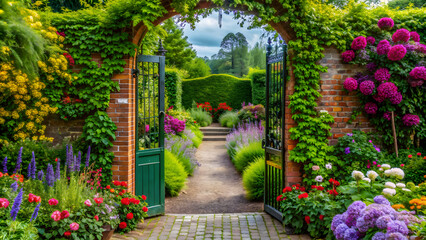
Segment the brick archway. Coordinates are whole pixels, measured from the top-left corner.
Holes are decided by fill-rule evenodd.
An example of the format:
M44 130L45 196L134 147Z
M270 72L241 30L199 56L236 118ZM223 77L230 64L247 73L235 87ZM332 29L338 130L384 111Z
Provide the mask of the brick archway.
M135 137L135 125L136 121L135 112L135 97L136 85L131 73L134 63L134 56L129 56L125 59L126 64L122 73L113 75L112 79L120 84L120 92L111 94L110 106L107 111L111 118L117 126L116 139L112 150L115 155L112 168L114 180L127 181L130 190L134 192L135 182L135 150L136 146ZM298 183L302 181L300 169L300 165L288 161L288 152L286 158L286 184ZM275 23L271 22L270 24L281 36L287 42L294 40L296 35L288 22L282 23ZM291 116L290 111L287 107L285 135L286 136L285 147L289 150L293 149L296 143L290 140L288 130L296 125ZM148 31L147 27L141 23L132 29L132 42L138 46ZM168 12L155 21L153 25L157 25L168 19L179 14L171 8L169 2L163 0L163 5ZM287 85L287 96L294 92L294 76L290 67L290 74L291 78ZM196 9L200 9L213 8L218 7L209 2L202 0L197 4ZM278 4L276 8L278 14L286 11ZM286 98L286 106L288 106L289 102L288 97Z

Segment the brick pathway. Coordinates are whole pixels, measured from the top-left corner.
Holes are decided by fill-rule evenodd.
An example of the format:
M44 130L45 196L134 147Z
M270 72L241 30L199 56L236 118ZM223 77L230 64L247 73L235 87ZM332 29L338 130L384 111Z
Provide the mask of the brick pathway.
M113 240L123 239L130 240L138 239L139 240L151 240L155 239L166 240L166 239L173 240L223 239L256 239L267 240L290 239L307 240L311 238L306 235L285 235L283 226L276 220L272 218L266 213L261 212L257 213L216 214L199 214L195 215L171 214L159 217L148 219L144 223L139 225L137 229L124 235L114 234Z

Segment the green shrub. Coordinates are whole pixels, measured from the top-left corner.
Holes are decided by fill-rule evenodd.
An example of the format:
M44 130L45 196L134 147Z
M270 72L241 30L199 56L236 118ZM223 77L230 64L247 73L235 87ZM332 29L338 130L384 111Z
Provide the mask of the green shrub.
M387 163L394 167L400 167L404 170L405 174L404 181L407 182L412 182L418 184L424 181L424 177L426 174L426 159L424 159L425 153L426 153L426 149L418 148L419 149L413 148L414 149L400 149L398 152L398 158L395 153L386 155L385 159L387 159L382 163ZM419 153L421 155L416 155Z
M254 105L259 104L266 105L266 70L254 69L251 68L249 71L248 76L249 77L251 81L252 91L252 102Z
M232 128L232 127L237 125L239 121L238 113L233 111L228 111L224 113L219 117L219 121L221 125L221 126L225 127Z
M234 163L236 168L239 172L243 172L246 167L257 158L264 158L265 154L265 150L262 147L261 142L253 142L248 145L237 151L234 158Z
M18 239L27 240L34 240L39 239L37 228L35 228L33 224L18 221L4 220L0 220L0 239L13 239L20 240Z
M201 130L197 127L193 125L187 125L187 126L192 132L195 136L196 137L191 138L191 140L193 143L194 147L198 148L199 146L202 142L204 136Z
M175 106L178 108L182 107L181 106L182 98L182 74L183 74L181 70L174 68L167 68L165 72L165 94L167 97L169 106Z
M221 103L226 102L231 107L235 109L239 109L242 102L251 102L252 99L251 86L249 79L241 79L230 75L222 74L214 74L201 78L189 79L183 80L183 85L182 103L185 108L190 108L193 101L199 102L208 102L213 106L217 106Z
M185 183L187 175L184 168L179 161L176 156L167 150L165 150L165 187L166 195L171 196L178 196L180 192L185 185Z
M258 157L260 158L257 158L244 170L242 178L244 187L246 189L247 193L247 198L250 200L261 200L263 199L264 191L264 182L265 166L265 162L264 158Z
M209 113L201 109L195 108L193 108L189 111L191 116L200 126L204 127L209 126L212 122L212 118Z

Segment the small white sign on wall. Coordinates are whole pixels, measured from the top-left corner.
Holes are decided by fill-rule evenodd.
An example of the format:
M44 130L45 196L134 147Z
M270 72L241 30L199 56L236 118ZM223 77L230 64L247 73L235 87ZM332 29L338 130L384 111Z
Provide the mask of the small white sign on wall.
M118 100L117 98L118 104L128 104L128 99L126 98L119 98Z

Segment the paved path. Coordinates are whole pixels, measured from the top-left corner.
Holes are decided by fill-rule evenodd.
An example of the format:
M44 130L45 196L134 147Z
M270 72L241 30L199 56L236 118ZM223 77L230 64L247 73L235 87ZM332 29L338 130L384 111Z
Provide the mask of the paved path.
M143 224L139 224L138 228L130 233L124 235L114 234L113 240L123 239L130 240L138 239L145 240L152 240L156 239L165 240L196 240L201 239L205 240L222 239L228 240L253 239L268 240L289 239L306 240L311 239L305 235L286 235L282 226L277 220L273 219L265 213L260 213L247 213L225 214L199 214L195 215L185 214L174 214L148 219Z

